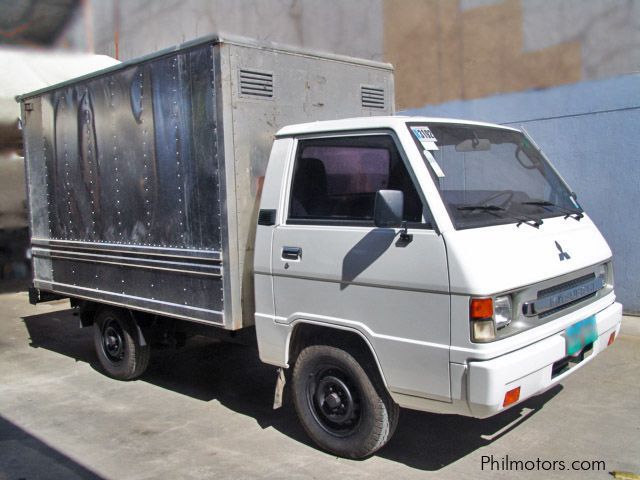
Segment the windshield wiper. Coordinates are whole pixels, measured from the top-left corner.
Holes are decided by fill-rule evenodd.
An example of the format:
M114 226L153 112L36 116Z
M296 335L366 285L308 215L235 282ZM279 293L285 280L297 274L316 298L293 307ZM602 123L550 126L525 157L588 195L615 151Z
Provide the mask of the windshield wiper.
M554 203L549 201L543 200L533 200L531 201L519 202L524 205L529 205L545 207L555 207L560 211L566 214L564 218L566 219L570 217L578 221L584 217L583 213L577 210L573 210L565 208Z
M458 207L457 206L457 210L464 211L472 211L476 210L487 211L505 211L505 209L496 205L466 205Z
M485 211L490 213L495 214L494 212L499 212L506 217L513 219L518 221L518 227L523 223L535 228L539 228L543 223L542 219L538 219L528 216L524 215L520 217L514 216L507 213L505 208L494 205L464 205L456 208L457 210L464 211Z

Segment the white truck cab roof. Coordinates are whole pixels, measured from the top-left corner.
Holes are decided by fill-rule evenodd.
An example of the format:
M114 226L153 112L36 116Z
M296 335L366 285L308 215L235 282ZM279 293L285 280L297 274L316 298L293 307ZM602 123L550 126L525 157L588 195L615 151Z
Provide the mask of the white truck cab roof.
M320 121L290 125L282 128L276 133L276 137L282 137L335 131L358 130L386 128L398 128L409 122L472 125L497 128L515 131L519 131L511 127L490 123L458 119L415 116L401 116L379 116L350 118L337 120Z

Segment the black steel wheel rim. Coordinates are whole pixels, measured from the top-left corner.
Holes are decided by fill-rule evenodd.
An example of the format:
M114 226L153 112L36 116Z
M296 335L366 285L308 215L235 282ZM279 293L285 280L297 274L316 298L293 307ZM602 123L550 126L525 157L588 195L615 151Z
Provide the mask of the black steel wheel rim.
M124 349L124 333L122 327L118 321L114 319L107 319L104 323L102 329L102 349L104 354L108 361L114 364L119 364L123 360L125 352Z
M360 424L361 418L361 394L348 374L341 368L331 365L322 365L309 375L306 388L306 397L308 405L317 423L329 434L339 437L345 437L354 433Z

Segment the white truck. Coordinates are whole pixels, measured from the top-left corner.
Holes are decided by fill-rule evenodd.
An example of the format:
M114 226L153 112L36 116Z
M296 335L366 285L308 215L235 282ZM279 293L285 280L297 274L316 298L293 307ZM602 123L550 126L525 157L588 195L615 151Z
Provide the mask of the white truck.
M123 381L141 376L148 364L150 348L158 341L181 343L188 334L254 337L262 361L278 367L274 407L280 406L288 370L294 406L307 433L321 448L342 456L360 458L372 454L390 439L398 422L399 407L478 417L489 417L549 388L591 360L615 340L623 309L615 300L610 248L565 182L526 133L494 124L445 119L393 116L393 76L389 65L215 36L123 64L77 80L21 96L27 170L34 276L32 303L67 296L79 311L82 326L93 326L97 356L107 374Z

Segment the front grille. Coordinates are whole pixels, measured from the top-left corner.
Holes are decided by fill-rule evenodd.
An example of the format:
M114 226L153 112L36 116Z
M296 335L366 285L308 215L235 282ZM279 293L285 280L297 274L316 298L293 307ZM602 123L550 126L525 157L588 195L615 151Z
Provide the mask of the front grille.
M588 299L592 298L596 296L596 291L594 293L565 304L551 310L546 311L538 315L538 318L541 319L548 317L558 312L570 307L578 304Z
M538 299L561 291L569 289L584 282L595 278L595 273L591 273L564 283L542 290L538 291Z
M522 312L525 316L530 317L536 316L540 319L546 318L595 296L600 289L604 286L604 282L598 279L594 272L566 282L539 291L535 300L529 301L522 304Z

